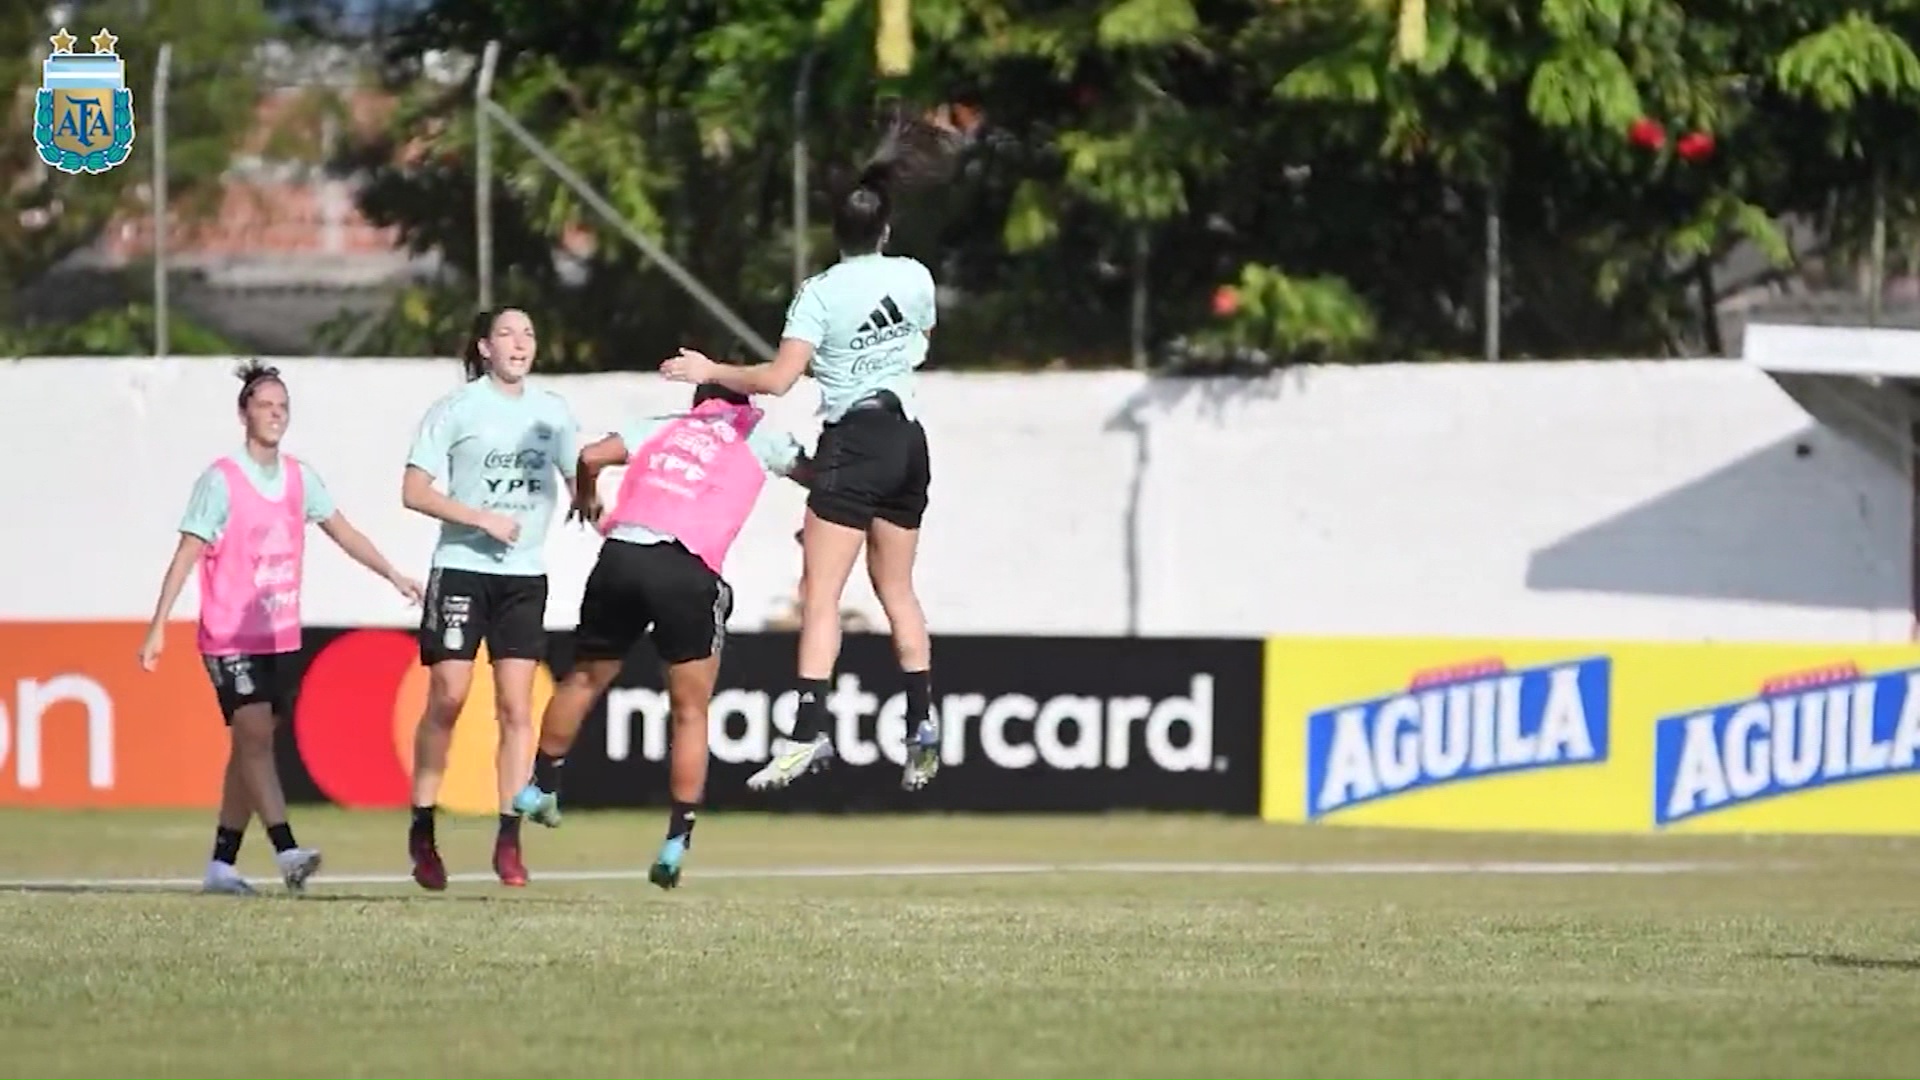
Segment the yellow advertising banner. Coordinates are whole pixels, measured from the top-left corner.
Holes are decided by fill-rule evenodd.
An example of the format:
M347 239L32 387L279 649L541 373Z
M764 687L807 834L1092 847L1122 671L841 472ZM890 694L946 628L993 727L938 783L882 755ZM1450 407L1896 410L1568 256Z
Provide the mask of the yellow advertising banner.
M1272 638L1266 643L1262 813L1270 821L1451 829L1583 832L1772 832L1858 834L1920 834L1920 647L1904 645L1739 645L1473 639Z

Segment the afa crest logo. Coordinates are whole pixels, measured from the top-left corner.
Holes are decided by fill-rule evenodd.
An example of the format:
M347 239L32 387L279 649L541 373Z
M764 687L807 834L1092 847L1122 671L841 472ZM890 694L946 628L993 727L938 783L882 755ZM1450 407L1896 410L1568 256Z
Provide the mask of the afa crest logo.
M43 80L35 101L34 136L40 159L50 167L72 175L103 173L127 161L135 134L132 93L126 86L124 61L114 49L118 39L104 28L90 39L95 49L91 55L72 53L76 39L64 29L49 39L55 52L43 64Z

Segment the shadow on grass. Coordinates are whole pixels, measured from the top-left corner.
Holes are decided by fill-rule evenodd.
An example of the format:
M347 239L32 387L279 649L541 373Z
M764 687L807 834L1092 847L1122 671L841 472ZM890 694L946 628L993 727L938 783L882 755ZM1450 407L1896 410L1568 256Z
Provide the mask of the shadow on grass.
M1765 953L1765 959L1807 963L1823 967L1845 970L1866 971L1891 971L1920 972L1920 958L1870 957L1839 953Z
M210 903L256 901L289 901L303 903L396 904L461 903L558 905L563 904L578 906L584 901L579 897L524 895L489 895L458 893L367 893L311 892L295 897L271 886L250 896L209 895L189 887L122 886L98 884L35 883L0 886L0 895L52 894L71 895L120 896L148 895L198 898Z

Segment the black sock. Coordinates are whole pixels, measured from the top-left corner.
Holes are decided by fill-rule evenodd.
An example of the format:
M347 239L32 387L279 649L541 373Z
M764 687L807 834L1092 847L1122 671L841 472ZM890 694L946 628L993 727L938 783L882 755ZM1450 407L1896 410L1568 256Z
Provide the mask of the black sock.
M269 825L266 830L267 834L277 853L289 850L297 846L290 824L283 823L275 825Z
M916 725L931 717L932 698L931 677L929 670L902 672L906 682L906 696L907 712L905 718L910 725Z
M825 699L828 693L828 679L801 679L798 684L799 702L792 737L795 741L806 742L811 741L824 732L826 711Z
M696 818L697 804L673 801L667 835L668 840L678 837L684 838L686 846L690 848L692 832L694 828Z
M560 790L561 770L566 760L565 756L552 756L543 751L537 751L532 774L532 783L544 792L557 795Z
M499 815L498 838L503 841L510 840L517 841L520 835L521 817L517 814L508 813Z
M436 806L413 806L409 834L410 840L431 842L435 841L435 828Z
M236 863L244 835L244 828L236 829L219 826L216 830L216 836L212 854L212 861L232 866Z

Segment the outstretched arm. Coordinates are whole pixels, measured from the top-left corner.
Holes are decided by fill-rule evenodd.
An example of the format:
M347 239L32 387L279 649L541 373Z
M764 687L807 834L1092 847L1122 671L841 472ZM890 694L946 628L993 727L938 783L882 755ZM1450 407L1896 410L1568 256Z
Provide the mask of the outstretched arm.
M353 560L386 580L411 602L418 603L423 593L420 583L400 573L366 536L362 533L341 513L337 511L319 523L319 528Z
M165 622L169 618L189 575L197 564L207 546L207 542L198 536L183 532L179 536L175 551L165 572L155 607L139 657L142 668L149 671L155 668L163 643Z
M659 369L669 379L689 383L715 383L737 393L752 395L784 395L806 371L814 353L814 345L800 339L785 337L772 361L751 365L718 364L696 350L682 349L679 355L664 362Z

